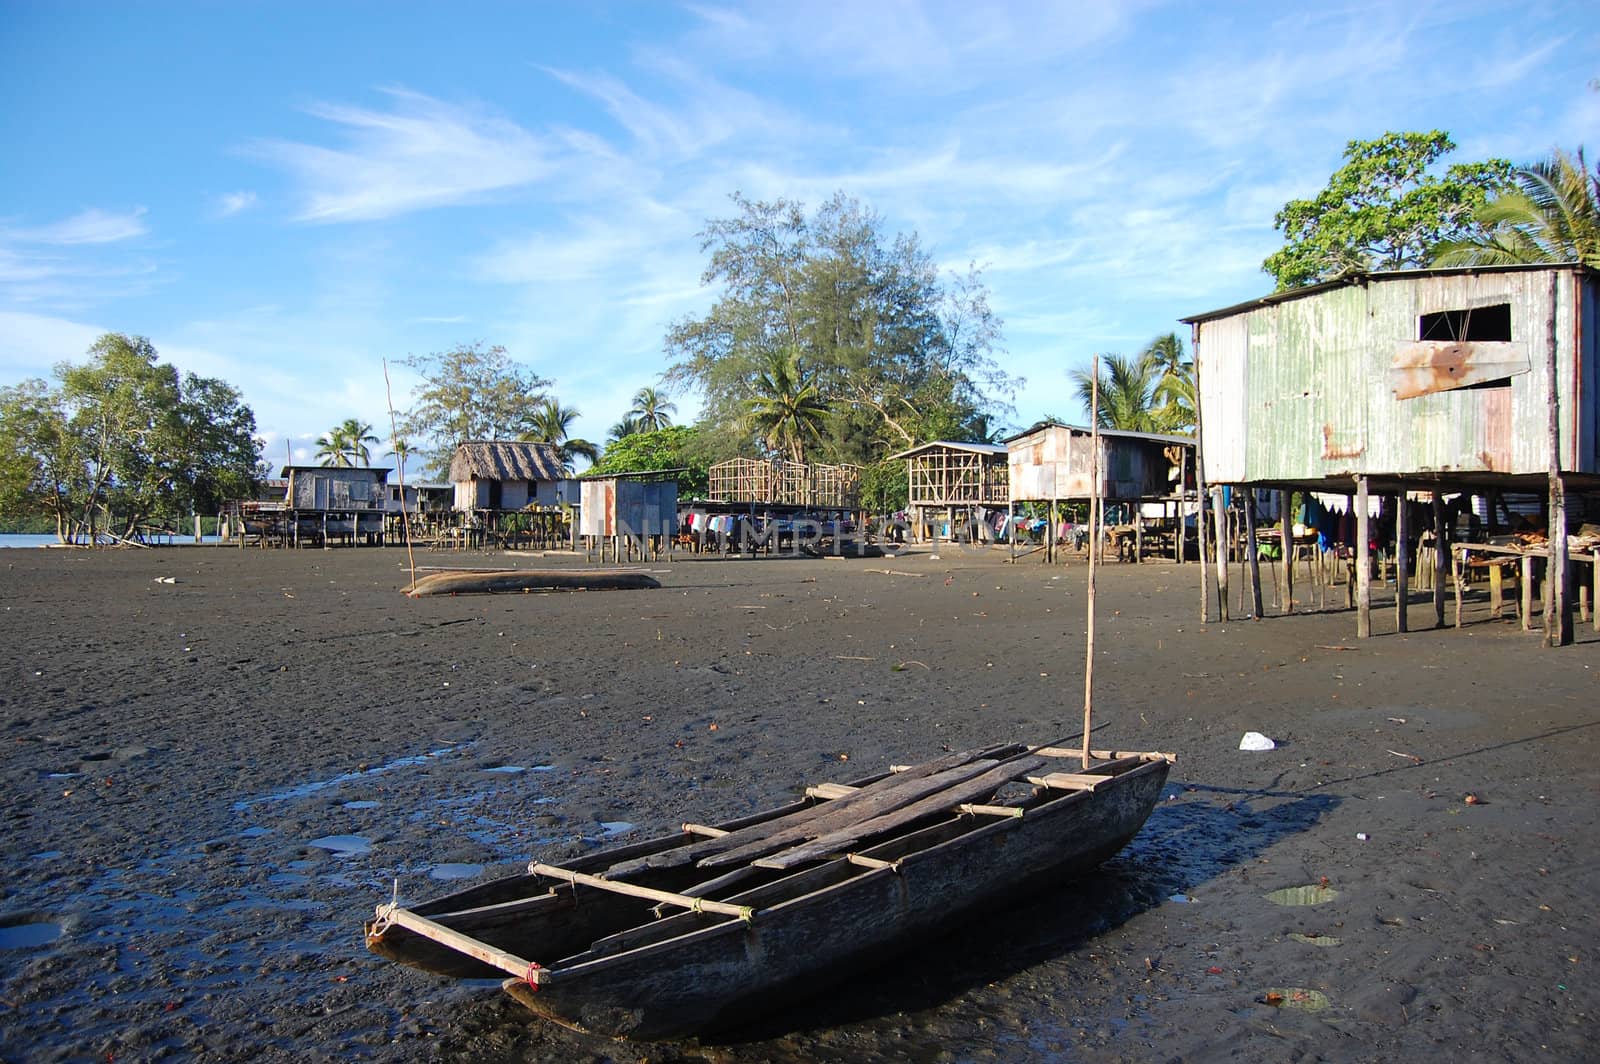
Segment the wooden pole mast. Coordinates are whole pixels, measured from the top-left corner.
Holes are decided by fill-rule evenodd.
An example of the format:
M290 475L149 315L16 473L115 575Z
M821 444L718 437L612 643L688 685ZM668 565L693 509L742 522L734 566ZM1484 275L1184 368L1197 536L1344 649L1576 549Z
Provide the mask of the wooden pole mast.
M1086 658L1085 671L1082 764L1086 769L1091 761L1090 747L1096 599L1096 579L1100 534L1100 483L1098 437L1098 380L1099 358L1098 353L1094 359L1091 390L1090 530L1087 585Z

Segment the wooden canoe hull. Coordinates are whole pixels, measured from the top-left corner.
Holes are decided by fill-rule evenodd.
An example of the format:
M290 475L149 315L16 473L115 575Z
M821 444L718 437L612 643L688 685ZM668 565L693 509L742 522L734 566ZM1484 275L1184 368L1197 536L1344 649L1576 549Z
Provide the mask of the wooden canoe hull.
M525 570L467 571L438 572L421 578L406 593L412 597L490 593L510 593L561 590L626 590L659 588L661 584L648 574L633 570L596 570L530 569Z
M659 922L642 944L597 957L583 951L586 936L605 927L607 914L595 910L545 943L537 939L603 897L586 891L576 907L565 897L517 928L511 953L550 960L573 956L577 963L555 965L536 988L524 979L506 979L504 990L540 1016L579 1029L638 1039L678 1038L736 1024L752 1016L756 1003L819 992L843 974L888 958L895 951L924 941L953 921L1004 898L1069 880L1091 870L1137 835L1159 798L1169 772L1166 760L1147 761L1090 791L1071 792L1029 809L1023 817L994 819L976 828L946 820L858 852L894 865L863 871L842 857L789 875L732 899L759 909L753 920L687 911ZM438 971L421 953L444 948L393 928L368 945L379 953ZM463 909L458 896L433 903L441 911ZM504 974L480 964L471 975ZM473 936L493 935L490 928L474 928ZM468 974L457 961L448 974Z

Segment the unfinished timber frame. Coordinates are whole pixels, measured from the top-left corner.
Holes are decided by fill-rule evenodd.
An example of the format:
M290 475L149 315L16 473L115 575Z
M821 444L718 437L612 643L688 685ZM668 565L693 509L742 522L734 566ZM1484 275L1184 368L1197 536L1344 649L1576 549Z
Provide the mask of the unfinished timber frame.
M941 511L954 532L958 513L973 515L978 508L1009 508L1009 478L1004 445L945 441L932 441L890 456L889 461L904 460L907 465L908 501L913 532L917 536Z
M853 511L858 508L861 478L859 467L847 464L837 465L792 462L779 459L763 460L736 458L715 465L709 470L707 500L720 503L813 507L828 510Z

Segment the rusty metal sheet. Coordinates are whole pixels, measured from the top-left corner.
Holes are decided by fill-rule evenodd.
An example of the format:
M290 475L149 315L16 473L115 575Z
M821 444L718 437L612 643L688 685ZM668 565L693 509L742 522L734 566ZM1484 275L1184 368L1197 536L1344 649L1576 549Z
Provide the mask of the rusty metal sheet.
M1395 398L1401 400L1500 379L1529 372L1531 367L1528 344L1521 342L1416 341L1400 345L1392 359L1389 374Z

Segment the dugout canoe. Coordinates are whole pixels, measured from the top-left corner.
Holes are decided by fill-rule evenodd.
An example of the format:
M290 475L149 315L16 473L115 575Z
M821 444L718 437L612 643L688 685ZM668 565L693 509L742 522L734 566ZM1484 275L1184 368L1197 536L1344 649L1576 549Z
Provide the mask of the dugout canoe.
M459 978L503 977L502 989L538 1015L572 1028L637 1039L675 1039L737 1024L772 999L815 993L848 974L929 938L953 922L1011 896L1083 874L1119 850L1140 831L1163 791L1171 754L1095 751L1085 768L1078 748L1012 746L955 754L848 784L821 784L786 806L714 826L685 824L680 833L598 851L558 867L534 861L528 871L414 906L381 903L365 929L367 947L377 954L432 973Z
M457 570L436 572L417 580L406 592L410 597L488 593L509 593L562 590L623 590L660 588L660 583L648 574L636 570L614 569L515 569L511 570Z

